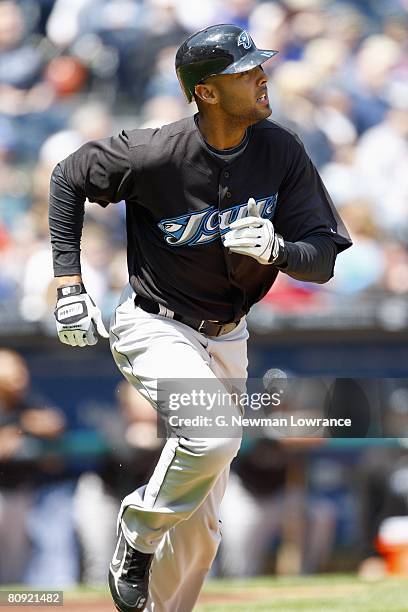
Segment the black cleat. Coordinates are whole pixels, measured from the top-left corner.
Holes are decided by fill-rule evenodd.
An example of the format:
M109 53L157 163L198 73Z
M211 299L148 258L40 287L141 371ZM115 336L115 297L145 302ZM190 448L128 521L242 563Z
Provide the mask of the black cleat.
M121 527L117 544L109 569L109 586L114 603L119 612L140 612L144 610L146 605L148 596L149 574L150 568L154 555L140 552L133 548L127 541L124 536Z

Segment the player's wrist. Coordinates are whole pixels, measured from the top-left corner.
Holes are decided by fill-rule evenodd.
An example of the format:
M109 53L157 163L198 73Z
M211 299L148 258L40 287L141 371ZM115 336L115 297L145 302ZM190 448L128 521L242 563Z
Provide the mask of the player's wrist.
M80 273L74 273L70 274L55 274L55 281L57 286L67 285L82 282L82 277Z
M272 249L271 254L268 262L278 267L285 267L287 264L287 259L288 255L286 246L283 237L279 234L275 233L274 242L274 246Z

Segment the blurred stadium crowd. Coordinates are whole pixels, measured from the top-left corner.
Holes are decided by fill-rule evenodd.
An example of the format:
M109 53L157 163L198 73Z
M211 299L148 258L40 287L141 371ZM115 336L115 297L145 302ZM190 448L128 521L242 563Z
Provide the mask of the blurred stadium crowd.
M349 229L356 246L338 259L336 278L324 286L303 286L282 274L275 290L276 296L289 295L289 303L296 309L312 297L313 308L335 301L339 295L404 294L408 289L408 172L408 117L407 0L205 0L0 0L0 299L12 303L24 319L37 322L50 314L55 292L49 287L52 274L47 225L47 194L51 167L86 141L116 133L124 127L158 126L196 111L184 102L173 67L176 47L191 32L212 23L232 22L248 28L258 47L279 49L279 55L266 65L274 119L296 131L305 143ZM120 204L104 210L89 205L83 252L83 274L89 291L108 316L126 278L124 244L124 210ZM271 307L280 308L272 292L268 299Z

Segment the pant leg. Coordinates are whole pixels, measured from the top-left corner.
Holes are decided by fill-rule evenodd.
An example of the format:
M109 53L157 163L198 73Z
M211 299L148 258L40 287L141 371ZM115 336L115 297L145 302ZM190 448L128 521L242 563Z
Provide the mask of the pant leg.
M122 505L123 526L126 537L142 552L154 552L166 531L187 518L201 505L220 475L229 464L239 450L240 438L207 438L179 437L167 441L155 470L144 492L142 504L139 493L135 492L126 497ZM224 395L227 391L212 370L211 361L215 359L207 352L204 337L185 325L157 315L151 315L134 306L132 291L124 294L122 302L116 311L111 328L112 351L119 369L132 384L154 403L157 398L157 379L179 379L182 384L182 379L210 379ZM225 408L234 416L239 416L238 408L234 405Z
M192 611L196 603L206 577L210 569L217 552L221 537L219 521L219 507L227 484L229 468L226 468L217 481L201 506L186 520L179 523L173 528L166 532L155 554L152 569L149 599L146 608L146 612L187 612Z
M220 523L220 507L228 481L229 465L222 473L200 507L186 520L179 523L164 535L156 552L153 565L149 600L145 612L190 612L194 608L206 577L216 555L221 540ZM247 359L246 346L247 336L246 325L242 324L242 328L223 337L214 339L202 338L210 360L209 365L214 374L225 381L232 380L234 385L243 386L247 377Z
M160 537L152 567L149 602L146 609L152 612L186 612L193 609L218 548L220 539L219 520L219 509L228 478L229 464L236 452L240 441L216 442L222 450L224 468L218 461L217 472L203 491L203 482L199 483L200 495L192 495L196 508L169 527L168 517L164 516L167 528ZM149 360L130 359L127 353L122 360L123 344L117 344L120 329L125 332L126 320L129 325L134 318L133 308L127 301L113 325L113 352L122 372L151 401L155 400L154 383L147 373L150 359L154 359L152 348L156 339L161 346L162 340L170 334L172 347L169 355L166 350L156 359L156 377L181 377L178 368L174 364L182 365L184 378L209 377L210 373L219 378L246 379L247 360L246 353L247 332L245 323L225 337L210 340L184 326L149 315L151 322L146 322L146 316L138 311L139 323L142 318L150 331L145 329L150 355ZM146 496L146 489L154 490L157 485L151 483L134 492L125 501L119 516L130 500L141 510L150 494ZM198 474L187 473L187 484L193 494L197 492L191 486L198 477L202 481L201 468L214 460L205 461L206 452L198 452L197 459ZM175 442L169 439L155 472L159 482L164 466L170 462ZM185 344L186 338L195 350L187 353L176 348L179 344ZM196 441L196 450L204 443L209 445L211 455L214 450L214 441ZM142 342L138 341L132 345L137 347L136 351L143 354L146 350ZM141 521L137 517L137 529L129 534L137 536L141 529ZM132 344L131 339L125 334L128 354ZM233 453L226 457L225 446L229 446ZM197 354L200 358L200 367L196 362ZM129 514L127 523L133 522ZM153 474L153 483L157 479Z
M227 468L238 451L240 440L236 438L220 439L200 439L172 438L166 444L153 474L146 487L142 498L139 490L128 495L122 502L122 525L127 539L143 552L154 552L167 530L190 517L204 501L222 472Z
M200 507L186 520L179 523L164 535L156 552L152 568L152 575L149 600L145 612L189 612L194 608L206 577L212 565L221 540L220 523L220 506L228 483L229 465L222 473ZM246 325L242 324L242 328L223 337L214 339L202 338L210 360L209 364L213 373L228 384L228 379L232 380L234 385L242 388L247 378L247 359L246 346L247 336Z

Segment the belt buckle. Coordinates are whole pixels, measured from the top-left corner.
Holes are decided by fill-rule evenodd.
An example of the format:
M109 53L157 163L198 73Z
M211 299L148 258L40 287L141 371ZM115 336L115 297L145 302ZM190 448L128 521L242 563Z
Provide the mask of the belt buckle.
M218 329L217 333L215 334L211 334L211 336L218 337L223 327L224 326L216 321L208 320L210 321L204 320L202 320L199 326L197 331L201 332L199 333L204 333L203 331L207 323L209 323L213 325L217 325Z
M232 324L223 324L218 321L208 320L210 321L202 320L200 324L197 329L198 332L202 333L206 323L209 323L218 327L218 330L216 334L211 334L215 336L213 337L218 337L223 334L223 330L228 326ZM238 322L233 322L235 326L231 329L234 329L238 324Z

